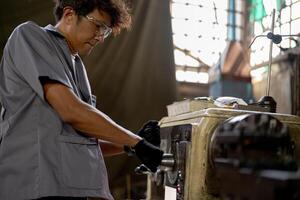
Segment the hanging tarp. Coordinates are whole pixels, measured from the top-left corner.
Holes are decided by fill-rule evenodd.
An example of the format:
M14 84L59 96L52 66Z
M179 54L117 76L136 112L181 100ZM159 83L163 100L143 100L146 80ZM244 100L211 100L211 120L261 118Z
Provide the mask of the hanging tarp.
M260 21L266 16L267 16L265 8L263 2L263 0L249 0L250 4L250 20L251 22Z
M276 0L276 5L277 11L279 11L286 6L285 4L285 0Z

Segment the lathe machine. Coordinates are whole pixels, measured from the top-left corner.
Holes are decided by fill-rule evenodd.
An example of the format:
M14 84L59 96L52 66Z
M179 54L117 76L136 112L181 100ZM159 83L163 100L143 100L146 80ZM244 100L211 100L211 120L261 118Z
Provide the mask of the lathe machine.
M300 117L291 115L259 111L249 111L245 105L242 110L238 108L219 108L205 105L198 110L166 117L160 120L161 132L161 147L165 153L162 165L157 173L148 176L147 199L156 200L162 199L193 200L236 199L300 199L300 177L298 167L298 160L300 160Z

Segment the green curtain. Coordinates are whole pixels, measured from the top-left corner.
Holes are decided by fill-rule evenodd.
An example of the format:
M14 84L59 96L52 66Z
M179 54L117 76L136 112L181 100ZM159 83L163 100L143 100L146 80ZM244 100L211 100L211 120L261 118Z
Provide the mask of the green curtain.
M250 4L250 20L251 22L260 21L267 15L264 5L263 0L249 0ZM285 7L285 0L276 0L276 7L277 11L279 11L283 8ZM272 0L268 0L270 1Z
M276 5L277 11L279 11L286 6L285 4L285 0L276 0Z
M266 16L267 16L263 2L263 0L249 0L250 2L250 20L251 22L260 21Z

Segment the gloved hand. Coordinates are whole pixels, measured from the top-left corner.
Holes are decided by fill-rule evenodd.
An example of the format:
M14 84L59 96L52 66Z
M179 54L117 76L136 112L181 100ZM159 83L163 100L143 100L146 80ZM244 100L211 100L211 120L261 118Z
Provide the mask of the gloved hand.
M159 147L160 145L160 128L158 124L158 121L154 120L149 120L151 121L146 122L143 126L136 134L138 135L144 139L148 142L155 146Z
M163 151L161 150L157 147L151 144L145 140L142 140L138 142L133 148L135 151L136 156L139 158L142 163L154 173L157 171L157 168L160 164L162 160L163 156Z
M154 120L149 120L151 121L146 122L142 127L136 134L147 141L148 142L157 147L160 147L160 128L158 125L158 121ZM128 156L132 156L136 154L135 153L134 149L130 148L130 147L125 145L124 147L124 151L126 152Z

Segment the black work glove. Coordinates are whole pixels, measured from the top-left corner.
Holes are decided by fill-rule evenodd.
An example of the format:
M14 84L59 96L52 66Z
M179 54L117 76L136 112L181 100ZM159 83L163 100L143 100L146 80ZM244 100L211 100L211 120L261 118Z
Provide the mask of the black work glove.
M158 124L158 121L154 120L149 120L151 121L146 122L142 127L136 134L137 135L144 139L148 142L157 147L160 147L160 141L161 143L160 136L160 128ZM132 156L135 155L134 149L130 148L130 147L125 145L124 147L124 151L126 152L128 156Z
M141 140L133 147L136 155L145 166L151 170L151 172L155 173L157 170L157 168L160 164L162 160L163 156L163 151L161 150L157 147L151 144L145 140Z
M149 120L151 121L146 122L143 126L136 134L144 139L148 142L155 146L159 147L160 145L160 128L158 124L158 121L153 120Z

